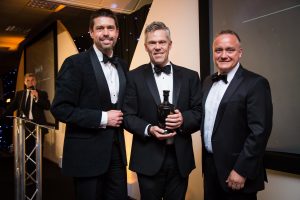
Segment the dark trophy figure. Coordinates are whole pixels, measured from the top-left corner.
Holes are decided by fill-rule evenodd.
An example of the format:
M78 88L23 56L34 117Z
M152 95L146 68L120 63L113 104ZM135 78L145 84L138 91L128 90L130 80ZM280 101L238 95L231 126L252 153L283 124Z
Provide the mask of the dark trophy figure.
M159 105L158 106L158 126L163 129L165 129L165 134L167 134L173 132L172 130L168 130L164 128L166 127L165 122L166 119L169 114L174 114L175 112L175 106L169 102L169 90L163 90L163 94L164 98L163 102Z

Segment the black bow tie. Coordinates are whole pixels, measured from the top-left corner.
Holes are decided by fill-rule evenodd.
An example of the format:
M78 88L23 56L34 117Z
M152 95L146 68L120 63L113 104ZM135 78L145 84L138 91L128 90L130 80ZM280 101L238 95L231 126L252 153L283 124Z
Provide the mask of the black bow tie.
M227 74L221 74L219 75L216 73L212 75L211 78L213 82L217 82L221 80L226 84L228 83L227 78Z
M109 63L114 64L115 67L117 67L117 60L115 56L111 57L106 56L108 55L103 54L103 63L106 64L107 62L111 62Z
M167 65L163 67L161 67L157 65L155 65L154 68L154 70L157 75L160 75L162 72L166 74L170 74L171 72L171 65Z

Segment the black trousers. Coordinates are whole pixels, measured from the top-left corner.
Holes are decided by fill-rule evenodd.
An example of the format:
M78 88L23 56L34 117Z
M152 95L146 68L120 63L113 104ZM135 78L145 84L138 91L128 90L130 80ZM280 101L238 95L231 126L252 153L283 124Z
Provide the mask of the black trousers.
M167 146L167 149L163 165L159 172L153 176L149 176L141 174L138 174L138 179L141 197L141 200L161 200L162 198L165 200L184 200L188 184L188 177L182 177L179 172L177 163L176 158L176 154L173 145L169 145L171 146Z
M204 161L204 200L257 200L256 193L242 193L244 192L238 190L230 192L231 193L224 191L224 190L220 184L214 160L213 155L208 153L205 160Z
M98 176L92 177L74 177L75 194L76 200L123 200L127 199L127 181L126 168L122 161L120 149L119 145L116 141L113 145L112 151L111 162L108 171L104 174Z

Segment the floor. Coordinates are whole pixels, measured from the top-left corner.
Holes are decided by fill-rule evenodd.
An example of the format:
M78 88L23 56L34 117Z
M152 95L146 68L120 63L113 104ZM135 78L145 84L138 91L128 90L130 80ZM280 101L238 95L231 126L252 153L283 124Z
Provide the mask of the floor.
M43 181L42 200L74 200L74 190L72 180L70 177L61 176L60 169L57 164L50 161L46 159L43 159ZM0 200L14 200L14 156L6 152L0 151Z

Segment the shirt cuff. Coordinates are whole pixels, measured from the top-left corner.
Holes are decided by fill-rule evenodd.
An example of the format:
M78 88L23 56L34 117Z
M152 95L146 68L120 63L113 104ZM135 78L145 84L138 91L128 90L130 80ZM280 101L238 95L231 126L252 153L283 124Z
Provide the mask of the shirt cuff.
M151 136L148 134L148 127L152 125L150 124L148 124L145 129L144 132L145 136L149 136L147 137Z
M102 111L102 115L100 124L100 128L106 128L108 120L108 116L107 112Z

